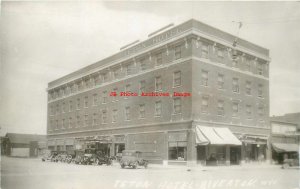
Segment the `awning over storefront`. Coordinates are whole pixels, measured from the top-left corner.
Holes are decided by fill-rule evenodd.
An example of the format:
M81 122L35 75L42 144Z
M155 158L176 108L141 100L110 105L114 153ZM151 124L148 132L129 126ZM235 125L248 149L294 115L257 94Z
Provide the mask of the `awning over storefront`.
M242 144L234 134L227 128L211 127L201 126L197 125L195 129L196 129L196 144L201 145L205 145L209 144L216 145L240 145Z
M297 144L280 143L279 143L272 143L273 148L277 153L286 152L298 152L299 150L299 145Z

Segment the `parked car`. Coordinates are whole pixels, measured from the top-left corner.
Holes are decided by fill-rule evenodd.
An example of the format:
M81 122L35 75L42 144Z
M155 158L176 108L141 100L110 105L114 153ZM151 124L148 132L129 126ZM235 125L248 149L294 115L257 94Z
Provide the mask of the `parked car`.
M135 169L138 167L136 166L144 166L146 169L148 165L148 161L142 158L141 159L142 152L135 150L123 150L122 153L122 157L120 161L121 168L125 168L126 166L131 167Z
M53 161L53 159L57 156L57 152L48 152L50 153L45 153L42 158L42 161Z
M291 158L285 159L284 159L282 167L284 169L291 167L294 167L299 166L299 158L298 153L295 153Z

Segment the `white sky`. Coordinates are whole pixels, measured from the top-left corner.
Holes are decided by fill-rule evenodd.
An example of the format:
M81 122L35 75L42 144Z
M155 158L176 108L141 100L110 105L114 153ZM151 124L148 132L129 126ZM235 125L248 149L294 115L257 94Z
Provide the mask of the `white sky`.
M1 56L0 79L0 116L1 136L8 132L31 133L46 134L47 92L46 94L47 83L76 70L118 52L120 47L138 39L142 40L146 39L148 34L170 23L179 24L193 18L233 34L237 33L237 25L231 21L240 21L245 22L240 33L240 37L270 49L272 62L270 64L270 115L279 115L294 112L300 112L300 80L297 76L300 70L300 3L295 2L163 2L57 2L1 2Z

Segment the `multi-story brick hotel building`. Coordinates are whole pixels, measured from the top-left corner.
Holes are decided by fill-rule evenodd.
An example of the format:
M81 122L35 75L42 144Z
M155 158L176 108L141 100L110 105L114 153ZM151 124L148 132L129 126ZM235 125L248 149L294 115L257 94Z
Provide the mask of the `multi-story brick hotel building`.
M96 148L104 148L111 156L125 149L134 149L142 151L144 157L152 162L169 164L173 163L232 164L266 158L270 158L268 139L270 131L269 124L269 50L239 38L235 49L232 45L236 37L195 20L190 20L182 24L163 31L152 33L147 40L126 47L116 54L49 83L48 88L48 148L54 150L66 150L79 149L91 145ZM156 92L169 93L169 96L141 96L142 92L149 93ZM173 96L174 92L184 93L188 96ZM132 96L124 96L124 92L132 93Z

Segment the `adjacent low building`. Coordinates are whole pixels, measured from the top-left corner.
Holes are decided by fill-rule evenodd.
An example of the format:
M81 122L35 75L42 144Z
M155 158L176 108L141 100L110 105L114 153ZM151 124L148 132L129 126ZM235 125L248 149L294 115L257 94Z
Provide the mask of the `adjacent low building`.
M46 135L27 134L11 133L7 133L2 141L3 155L6 155L16 157L37 157L38 155L43 153L43 151L47 149L46 140Z
M146 40L127 47L114 55L48 83L48 122L47 126L48 144L48 149L59 151L65 151L92 147L106 152L111 155L116 155L124 149L133 149L142 151L145 158L152 162L170 164L185 164L189 163L214 164L238 164L245 162L257 161L260 156L270 160L270 148L268 142L270 132L269 117L269 50L255 44L239 38L237 47L232 46L235 36L222 31L195 20L190 20L184 23L164 31L155 32ZM161 95L153 95L153 92L161 93ZM146 96L142 93L152 94ZM173 95L179 93L183 95Z

